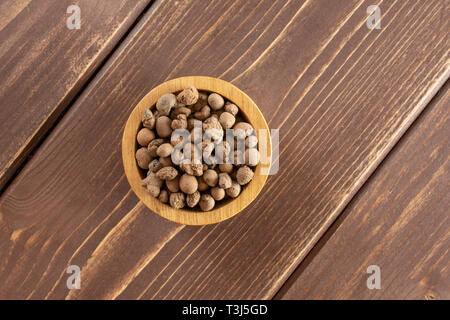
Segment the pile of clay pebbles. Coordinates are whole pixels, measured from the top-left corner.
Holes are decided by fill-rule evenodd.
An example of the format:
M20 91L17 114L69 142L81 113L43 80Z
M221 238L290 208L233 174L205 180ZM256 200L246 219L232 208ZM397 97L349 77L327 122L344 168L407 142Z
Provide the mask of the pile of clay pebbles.
M139 145L135 156L138 165L147 177L142 180L142 184L152 196L176 209L190 208L210 211L221 202L238 197L242 190L253 178L255 166L260 162L258 142L254 128L245 120L238 107L218 94L200 91L191 86L178 93L166 93L158 99L154 114L149 108L145 110L142 119L142 128L138 131L136 139Z

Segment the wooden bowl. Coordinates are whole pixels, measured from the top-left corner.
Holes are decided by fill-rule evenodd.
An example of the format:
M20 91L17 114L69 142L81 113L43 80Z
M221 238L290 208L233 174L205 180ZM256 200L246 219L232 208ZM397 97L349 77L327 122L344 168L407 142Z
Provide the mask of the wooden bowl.
M269 128L262 114L256 104L243 92L232 84L220 79L202 76L190 76L170 80L161 84L153 89L139 102L130 115L125 126L122 142L122 155L125 174L132 189L137 196L150 210L167 219L181 224L192 225L203 225L216 223L228 219L241 211L255 199L265 184L270 166L271 152L271 145ZM256 166L254 178L249 184L244 187L240 195L234 199L225 200L223 204L218 203L214 209L208 212L198 211L189 208L185 209L175 209L153 197L148 193L145 187L141 186L141 181L144 177L135 160L135 154L137 146L136 136L141 127L141 120L145 109L154 108L158 98L167 93L173 93L181 91L188 86L193 86L200 90L218 93L239 107L240 111L256 130L261 145L261 139L266 139L266 155L269 160ZM260 134L259 129L263 129L265 134Z

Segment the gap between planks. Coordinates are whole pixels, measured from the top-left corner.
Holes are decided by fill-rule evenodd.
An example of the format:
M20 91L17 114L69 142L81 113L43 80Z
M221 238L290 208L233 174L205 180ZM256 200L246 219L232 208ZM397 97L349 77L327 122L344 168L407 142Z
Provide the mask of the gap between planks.
M66 97L56 106L54 111L40 125L24 144L14 157L7 165L13 168L11 173L5 172L6 181L2 187L0 184L0 196L4 193L15 179L25 167L30 160L58 125L65 115L78 99L87 89L92 82L102 70L106 64L118 50L132 32L148 13L149 15L158 8L163 0L151 0L142 10L136 18L112 47L106 52L105 57L101 59L97 67L93 70L91 75L82 83L79 89L74 89L68 92ZM83 82L81 78L79 81ZM65 105L67 100L67 105Z
M409 134L411 132L416 129L416 125L436 99L446 90L445 88L448 83L450 74L450 70L449 68L440 81L429 94L424 97L425 105L417 115L399 136L390 149L386 151L372 171L362 183L358 189L350 199L340 211L336 218L320 237L316 243L311 248L301 260L297 267L293 270L282 284L269 299L281 299L283 292L289 289L288 285L294 274L297 278L315 258L337 230L345 221L348 214L346 210L357 196L362 193L378 170L382 167L384 162L389 158L389 155L394 154L398 148L401 148L402 142Z

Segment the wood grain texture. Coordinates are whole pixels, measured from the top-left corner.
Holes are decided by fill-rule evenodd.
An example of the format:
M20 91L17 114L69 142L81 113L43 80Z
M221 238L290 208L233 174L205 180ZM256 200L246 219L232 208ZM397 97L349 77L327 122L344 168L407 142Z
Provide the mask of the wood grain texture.
M216 78L200 76L190 76L173 79L165 82L152 89L137 105L131 113L125 126L122 141L122 156L125 174L132 190L142 203L152 211L171 221L186 225L204 225L218 223L230 218L242 211L256 198L264 186L270 170L271 154L271 145L269 128L260 110L250 97L229 82ZM237 198L216 206L206 213L200 210L173 209L169 204L165 204L149 194L141 182L143 178L141 171L137 164L135 156L138 145L136 139L137 134L141 127L143 114L146 109L154 109L159 98L165 94L179 92L189 86L193 86L199 90L218 93L227 100L239 106L240 112L254 128L259 141L260 163L255 167L254 176L251 182L247 184Z
M54 299L109 298L269 298L273 296L444 82L449 75L448 13L442 1L256 1L193 1L165 2L145 17L70 110L0 200L0 297L45 298ZM150 213L131 192L124 175L120 157L120 141L125 123L132 109L149 90L168 79L184 75L209 75L229 81L247 93L258 105L272 128L280 128L280 154L273 164L280 164L278 173L270 177L259 197L238 216L216 225L200 227L181 227ZM369 30L365 24L367 6L378 3L383 13L382 30ZM82 289L69 291L66 286L66 269L71 263L82 267Z
M98 0L3 0L0 4L0 116L2 123L0 130L0 188L1 190L29 153L36 145L66 107L146 6L150 0L125 1L121 0L102 1ZM66 12L68 5L79 5L81 12L81 28L72 30L67 28L66 21L71 15Z
M283 287L277 295L277 299L450 299L450 272L449 268L450 254L450 218L449 214L450 196L450 140L450 87L448 82L420 117L359 192L333 226L321 240ZM367 266L374 264L381 268L381 290L368 290L365 282L369 276L366 272Z

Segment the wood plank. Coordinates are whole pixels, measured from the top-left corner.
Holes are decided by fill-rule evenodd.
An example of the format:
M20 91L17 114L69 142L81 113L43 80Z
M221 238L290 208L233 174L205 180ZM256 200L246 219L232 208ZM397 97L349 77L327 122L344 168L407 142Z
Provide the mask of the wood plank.
M355 193L448 77L448 22L442 1L378 1L383 14L382 30L369 30L365 25L366 9L373 1L202 1L162 2L156 10L148 14L66 115L0 200L0 297L57 298L271 298L338 215ZM232 82L251 96L259 106L272 128L280 128L280 172L270 177L260 196L238 216L219 224L202 227L185 227L164 220L144 207L131 192L123 173L120 151L120 141L125 122L134 105L153 87L167 79L179 76L200 74L219 77ZM82 289L69 291L66 286L66 268L74 263L82 268Z
M3 0L0 4L0 116L2 123L0 130L0 190L4 187L30 152L35 147L75 96L143 10L150 0L127 1L123 0L100 1L84 0L73 1L65 0ZM72 14L66 13L69 5L79 5L81 22L80 29L69 30L65 22Z
M358 193L333 226L319 242L276 296L277 299L450 299L450 272L449 268L450 228L449 204L450 143L450 86L448 82L407 133ZM370 275L365 272L369 265L379 265L381 272L381 290L369 290L365 284Z

